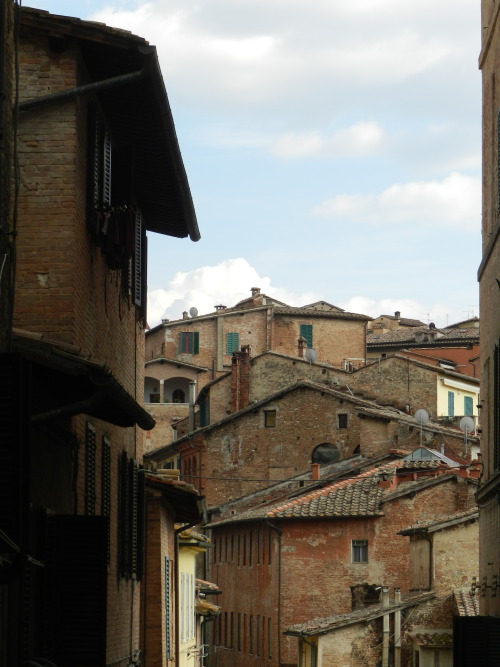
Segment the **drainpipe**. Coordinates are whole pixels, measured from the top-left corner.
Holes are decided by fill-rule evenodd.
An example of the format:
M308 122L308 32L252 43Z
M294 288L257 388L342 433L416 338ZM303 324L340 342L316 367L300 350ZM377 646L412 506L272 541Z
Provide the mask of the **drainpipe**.
M382 667L389 667L389 652L390 616L386 613L383 617L383 635L382 658ZM389 588L385 585L382 590L382 603L383 607L389 607Z
M394 667L401 667L401 611L399 607L394 614ZM394 600L395 604L400 604L401 600L401 595L399 587L395 587L394 592Z
M195 397L195 390L196 384L193 380L189 384L189 423L188 427L191 434L195 429L194 411Z
M277 632L278 654L277 664L281 666L281 563L282 541L282 532L279 527L266 520L267 525L273 530L276 531L278 538L278 548L279 546L278 555L278 598L277 605L278 609L277 618Z

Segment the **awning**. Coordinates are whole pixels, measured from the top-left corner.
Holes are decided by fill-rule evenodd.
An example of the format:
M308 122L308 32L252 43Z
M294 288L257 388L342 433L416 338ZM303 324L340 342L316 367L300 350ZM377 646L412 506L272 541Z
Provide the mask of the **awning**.
M127 391L112 374L106 364L84 356L76 346L43 339L43 335L14 330L13 341L13 350L33 364L32 375L44 388L43 394L38 394L34 397L31 423L42 423L58 418L85 414L122 427L131 427L136 425L145 430L151 430L155 425L155 420Z

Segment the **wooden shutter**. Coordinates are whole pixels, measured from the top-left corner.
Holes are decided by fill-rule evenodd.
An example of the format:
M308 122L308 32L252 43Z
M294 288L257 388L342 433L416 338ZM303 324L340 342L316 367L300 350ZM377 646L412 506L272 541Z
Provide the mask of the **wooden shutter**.
M231 354L235 351L239 351L239 333L235 332L228 332L226 335L226 354Z
M139 307L143 306L143 291L142 287L143 277L143 231L142 216L140 210L138 209L135 216L135 242L134 259L133 282L133 297L135 305Z
M493 430L492 437L494 456L494 467L496 470L500 469L500 346L495 346L494 355L494 369L492 402L493 420Z
M107 561L107 528L105 518L100 516L55 515L47 518L46 527L45 579L43 605L43 631L44 657L59 665L67 667L92 666L103 666L106 661Z
M454 392L450 391L448 391L448 416L454 416Z
M85 513L88 515L95 515L96 490L95 488L96 478L96 435L95 430L91 424L87 422L85 437Z
M500 618L488 616L474 616L470 617L453 617L453 666L458 667L469 667L473 665L480 665L486 667L500 665Z
M464 415L468 416L472 416L473 414L473 398L465 395L464 400Z
M300 324L300 334L306 341L308 349L313 347L313 326L310 324Z
M29 369L18 354L1 354L0 359L0 528L19 546L23 546L23 536L28 506L28 475L29 471L26 410L29 403Z
M193 332L193 354L198 354L199 352L199 332Z
M131 537L130 534L130 523L129 519L130 513L130 481L128 471L128 458L126 452L122 452L119 465L119 473L120 487L119 492L120 496L119 509L119 536L118 553L120 577L127 578L130 572L129 547Z
M170 561L168 556L165 556L164 561L165 591L165 656L168 661L171 657L171 631L170 606L171 602L170 583Z
M102 441L101 462L101 513L107 520L107 562L110 563L110 527L111 505L111 449L109 441L105 436Z
M111 204L111 185L112 151L111 134L105 129L103 135L102 158L102 198L104 204L110 206Z

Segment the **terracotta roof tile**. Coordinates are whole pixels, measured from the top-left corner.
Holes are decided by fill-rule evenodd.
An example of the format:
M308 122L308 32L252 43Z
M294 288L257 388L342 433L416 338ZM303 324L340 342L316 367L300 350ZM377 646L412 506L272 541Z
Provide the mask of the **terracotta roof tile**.
M459 616L479 616L479 598L473 594L468 590L459 589L454 591L454 602Z

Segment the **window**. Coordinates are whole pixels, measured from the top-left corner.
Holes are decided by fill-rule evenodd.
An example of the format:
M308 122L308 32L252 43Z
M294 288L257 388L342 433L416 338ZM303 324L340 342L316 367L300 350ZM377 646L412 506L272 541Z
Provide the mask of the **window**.
M448 416L454 416L454 392L452 391L448 391Z
M226 335L226 354L231 354L235 352L239 351L239 333L235 332L227 332Z
M495 346L494 356L493 383L493 395L492 399L493 407L493 434L494 467L497 471L500 467L500 346Z
M342 413L337 415L338 419L338 428L347 428L348 424L348 415L344 413Z
M465 395L464 400L464 415L467 416L472 416L473 414L473 398Z
M276 410L264 410L264 426L267 427L275 427L276 425Z
M352 563L368 563L368 540L352 540Z
M185 403L185 393L181 389L177 389L173 391L172 398L172 402L175 403Z
M329 443L322 443L316 447L313 451L312 456L312 463L326 464L335 462L340 460L340 453L339 449L336 445Z
M313 326L310 324L300 324L300 334L306 341L308 349L313 347Z
M95 487L96 479L96 434L95 430L91 424L87 422L86 426L85 443L85 513L88 515L95 515L96 491Z
M180 352L190 354L199 354L199 332L180 332Z

